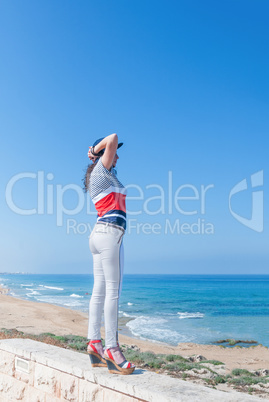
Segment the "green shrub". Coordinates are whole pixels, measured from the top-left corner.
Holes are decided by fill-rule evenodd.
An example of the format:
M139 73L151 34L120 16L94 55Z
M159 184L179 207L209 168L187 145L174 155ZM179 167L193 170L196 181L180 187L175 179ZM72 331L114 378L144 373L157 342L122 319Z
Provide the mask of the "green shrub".
M242 376L242 377L230 379L229 382L229 383L243 386L256 384L261 383L268 383L268 379L261 377L246 376Z
M203 360L202 363L209 363L215 365L224 365L224 363L216 360Z
M150 368L154 368L158 369L162 367L163 363L164 364L166 363L163 361L157 361L156 359L147 363Z
M186 362L189 360L187 359L186 359L179 355L171 354L169 355L163 355L166 360L166 361L171 362L178 361L178 360Z
M69 341L78 342L87 342L87 338L80 336L72 335L68 335L64 337Z
M66 343L68 340L66 336L53 336L53 339L57 340L61 342Z
M127 360L139 363L143 363L143 359L141 357L141 353L137 351L135 351L131 349L127 349L124 353Z
M218 375L214 380L216 384L222 383L226 383L226 381L225 377L221 376Z
M75 342L77 343L72 343L68 344L69 347L76 350L81 351L86 350L87 348L87 344L84 343L86 342Z
M46 333L42 333L41 332L40 337L47 337L47 336L51 337L55 337L57 335L48 332Z
M151 360L153 359L153 361L156 357L155 353L151 352L142 352L141 355L142 359L146 362L146 361Z
M240 376L244 375L249 376L255 376L254 374L249 372L248 370L236 368L237 369L233 369L231 373L234 376Z
M165 365L164 369L171 371L184 371L188 370L199 369L204 368L198 363L178 362L174 362L173 364L169 364Z

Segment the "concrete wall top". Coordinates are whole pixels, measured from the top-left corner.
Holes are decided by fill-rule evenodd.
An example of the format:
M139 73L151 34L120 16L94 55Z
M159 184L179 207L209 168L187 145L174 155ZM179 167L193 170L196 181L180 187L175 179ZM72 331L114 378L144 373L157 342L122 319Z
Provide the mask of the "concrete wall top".
M261 401L260 398L234 392L223 392L182 380L140 369L136 369L132 375L126 376L110 374L106 368L91 368L90 361L88 355L35 341L26 339L9 339L5 340L0 340L0 350L5 351L29 361L35 362L40 364L85 380L143 401L156 402L192 401L193 402L204 401L209 402L224 401L235 402Z

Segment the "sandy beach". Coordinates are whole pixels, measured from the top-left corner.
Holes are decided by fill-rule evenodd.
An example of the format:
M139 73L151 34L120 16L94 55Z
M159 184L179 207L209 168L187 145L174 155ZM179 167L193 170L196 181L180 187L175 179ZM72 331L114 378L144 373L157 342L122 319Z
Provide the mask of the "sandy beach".
M83 336L87 336L88 317L85 313L45 303L40 303L29 301L19 299L8 295L8 289L0 288L0 310L1 328L22 330L23 332L37 335L41 333L48 332L58 335L65 335L70 334ZM258 346L247 348L224 348L220 346L196 344L190 343L180 343L176 347L169 345L142 340L134 338L121 334L124 330L120 328L119 339L121 344L136 345L143 351L152 351L156 353L177 354L184 356L201 355L210 360L218 360L224 362L228 371L234 368L242 368L250 370L265 369L269 369L269 348L262 346ZM101 335L104 336L104 330Z

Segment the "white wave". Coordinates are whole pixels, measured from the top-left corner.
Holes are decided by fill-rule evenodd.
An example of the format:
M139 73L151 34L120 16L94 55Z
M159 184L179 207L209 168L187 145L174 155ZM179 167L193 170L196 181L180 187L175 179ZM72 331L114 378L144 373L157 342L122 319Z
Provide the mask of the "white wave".
M84 297L76 294L71 294L70 297L78 298L82 298Z
M132 315L131 315L123 311L119 310L119 315L122 317L126 317L135 318L138 316Z
M42 296L36 299L38 301L47 303L52 304L56 304L56 305L72 307L78 307L82 306L82 303L76 300L70 301L70 297L69 296L65 297L54 297Z
M38 285L41 286L42 286L47 289L58 290L64 290L63 288L48 286Z
M26 296L31 297L38 295L40 295L40 293L35 291L35 290L30 289L31 291L31 293L26 293Z
M127 313L123 312L123 316L126 317L133 317L133 316Z
M132 306L134 304L129 302L127 304L128 306Z
M160 342L170 343L175 344L181 342L188 342L192 339L190 336L186 336L177 332L177 331L170 329L167 324L167 320L163 318L154 317L150 317L140 316L128 322L126 325L131 331L133 335L139 337L143 339L147 339L154 340Z
M77 302L73 301L75 302L65 303L64 304L65 306L72 307L79 307L83 305L79 302Z
M20 284L20 286L25 287L30 287L35 285L32 284Z
M203 318L204 316L204 314L199 312L193 313L183 312L183 313L181 312L176 313L179 315L178 319L182 319Z

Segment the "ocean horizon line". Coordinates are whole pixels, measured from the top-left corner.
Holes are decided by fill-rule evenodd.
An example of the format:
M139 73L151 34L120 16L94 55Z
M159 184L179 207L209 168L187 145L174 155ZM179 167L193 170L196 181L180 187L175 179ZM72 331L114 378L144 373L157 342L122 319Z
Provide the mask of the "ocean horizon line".
M269 278L269 274L264 274L260 273L250 274L251 273L241 274L232 273L227 274L221 273L217 274L205 273L202 274L198 273L187 274L181 273L182 274L172 273L153 273L155 274L147 273L124 273L124 276L186 276L212 276L210 277L219 276L233 277L246 276L250 276L254 277L259 276L264 276L262 277L268 276ZM47 276L60 275L64 276L66 275L71 276L71 275L75 276L82 275L92 275L92 272L88 273L46 273L20 272L0 272L0 275L49 275Z

